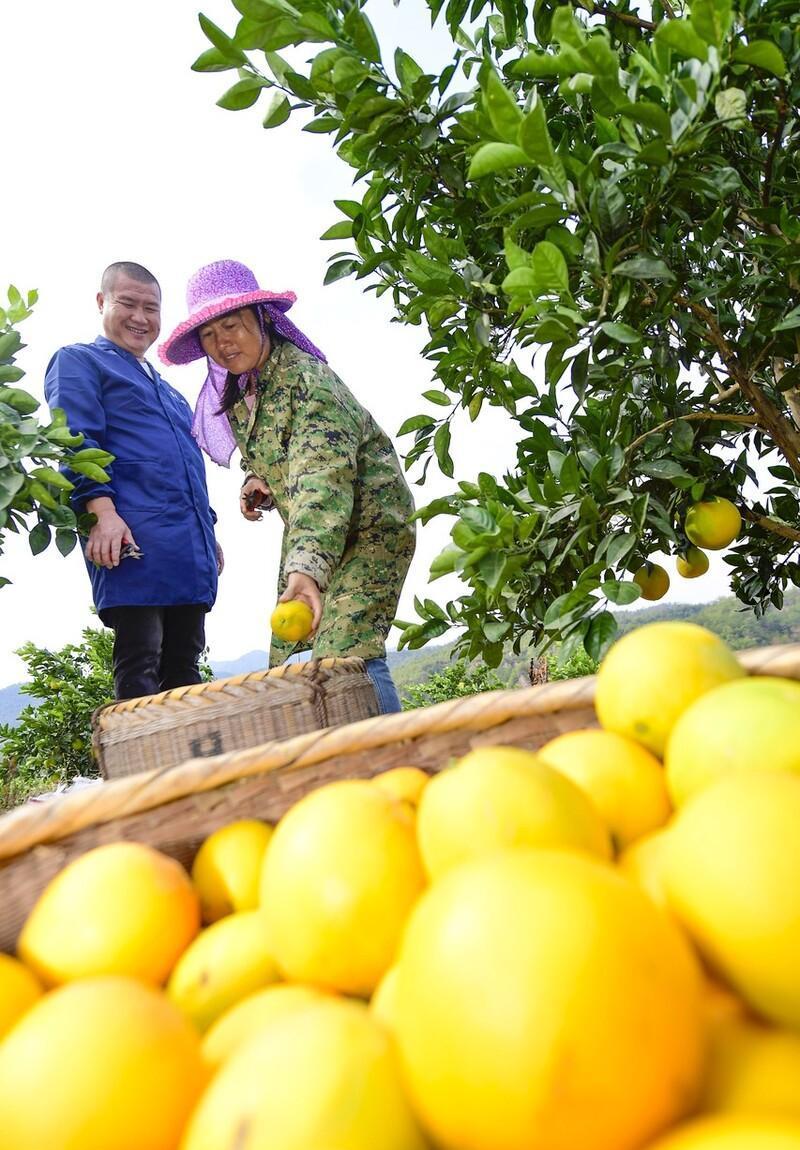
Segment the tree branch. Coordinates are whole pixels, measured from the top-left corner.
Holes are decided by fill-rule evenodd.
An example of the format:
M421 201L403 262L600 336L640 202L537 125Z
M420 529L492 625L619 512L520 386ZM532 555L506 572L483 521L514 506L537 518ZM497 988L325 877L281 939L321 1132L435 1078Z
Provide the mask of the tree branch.
M768 432L796 475L800 478L800 433L773 403L745 369L721 331L715 315L706 307L680 294L673 297L678 305L686 308L706 325L709 340L717 350L731 377L739 386L741 393L756 413L758 427Z
M800 543L800 531L782 522L763 515L745 506L740 507L743 518L761 527L765 530L794 542Z
M606 16L628 25L637 27L643 30L653 31L657 27L656 23L644 19L633 14L620 12L603 4L595 3L593 6L592 14Z
M671 426L681 421L716 421L750 425L751 426L757 424L757 417L753 415L731 414L704 411L692 413L675 417L651 428L635 439L627 448L625 454L630 455L636 447L646 440L650 436Z
M765 166L764 181L762 192L762 202L764 207L768 207L770 203L772 181L774 162L782 141L788 114L788 105L782 85L782 91L777 102L778 115L775 132Z

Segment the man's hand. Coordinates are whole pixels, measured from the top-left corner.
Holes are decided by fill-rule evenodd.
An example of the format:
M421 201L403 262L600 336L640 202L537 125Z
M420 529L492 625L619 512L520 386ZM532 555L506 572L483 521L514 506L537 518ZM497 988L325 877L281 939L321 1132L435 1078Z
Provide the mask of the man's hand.
M223 551L219 542L215 540L217 571L218 576L221 575L224 568L225 563Z
M271 491L265 481L256 476L249 476L242 486L239 497L240 509L244 517L250 521L258 521L262 519L262 510L272 510L275 506Z
M315 580L306 574L298 572L294 572L288 575L286 589L278 601L282 603L291 600L299 600L304 602L311 608L313 615L311 636L316 633L322 618L322 596L319 588Z
M138 546L127 524L117 513L113 501L110 497L99 497L86 502L86 510L96 516L96 522L90 531L85 549L85 556L93 563L111 569L119 565L121 548L128 543Z

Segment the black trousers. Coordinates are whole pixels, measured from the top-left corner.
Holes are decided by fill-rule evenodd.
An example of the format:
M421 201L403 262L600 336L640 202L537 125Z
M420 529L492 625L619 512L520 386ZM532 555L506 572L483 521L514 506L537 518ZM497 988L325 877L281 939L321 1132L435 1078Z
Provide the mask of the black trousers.
M198 664L205 645L204 625L206 609L201 604L165 607L136 606L107 608L99 612L102 622L114 630L113 664L115 695L118 700L140 697L175 687L202 682Z

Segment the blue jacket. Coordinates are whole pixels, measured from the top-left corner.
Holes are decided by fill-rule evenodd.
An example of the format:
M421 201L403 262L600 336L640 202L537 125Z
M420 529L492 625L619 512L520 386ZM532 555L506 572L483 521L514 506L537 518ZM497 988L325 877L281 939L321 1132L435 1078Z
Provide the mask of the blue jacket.
M86 501L99 496L111 496L119 514L127 523L144 557L125 559L112 571L87 562L96 609L121 606L213 605L218 585L214 529L215 515L210 507L201 452L191 433L191 408L187 401L156 373L153 380L136 357L102 336L92 344L75 344L59 349L48 365L44 391L50 408L63 408L71 431L84 433L83 447L100 447L116 456L109 468L110 484L98 483L65 468L65 474L76 485L71 499L78 515L84 511Z

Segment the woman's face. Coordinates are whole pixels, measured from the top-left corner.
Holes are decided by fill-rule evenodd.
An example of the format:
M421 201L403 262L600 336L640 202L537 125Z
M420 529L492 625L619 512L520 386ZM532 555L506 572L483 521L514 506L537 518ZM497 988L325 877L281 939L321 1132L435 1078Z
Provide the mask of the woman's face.
M256 316L248 307L236 312L229 313L205 324L199 330L199 338L203 351L217 364L236 376L261 367L268 357L271 349L269 337L266 333L262 336Z

